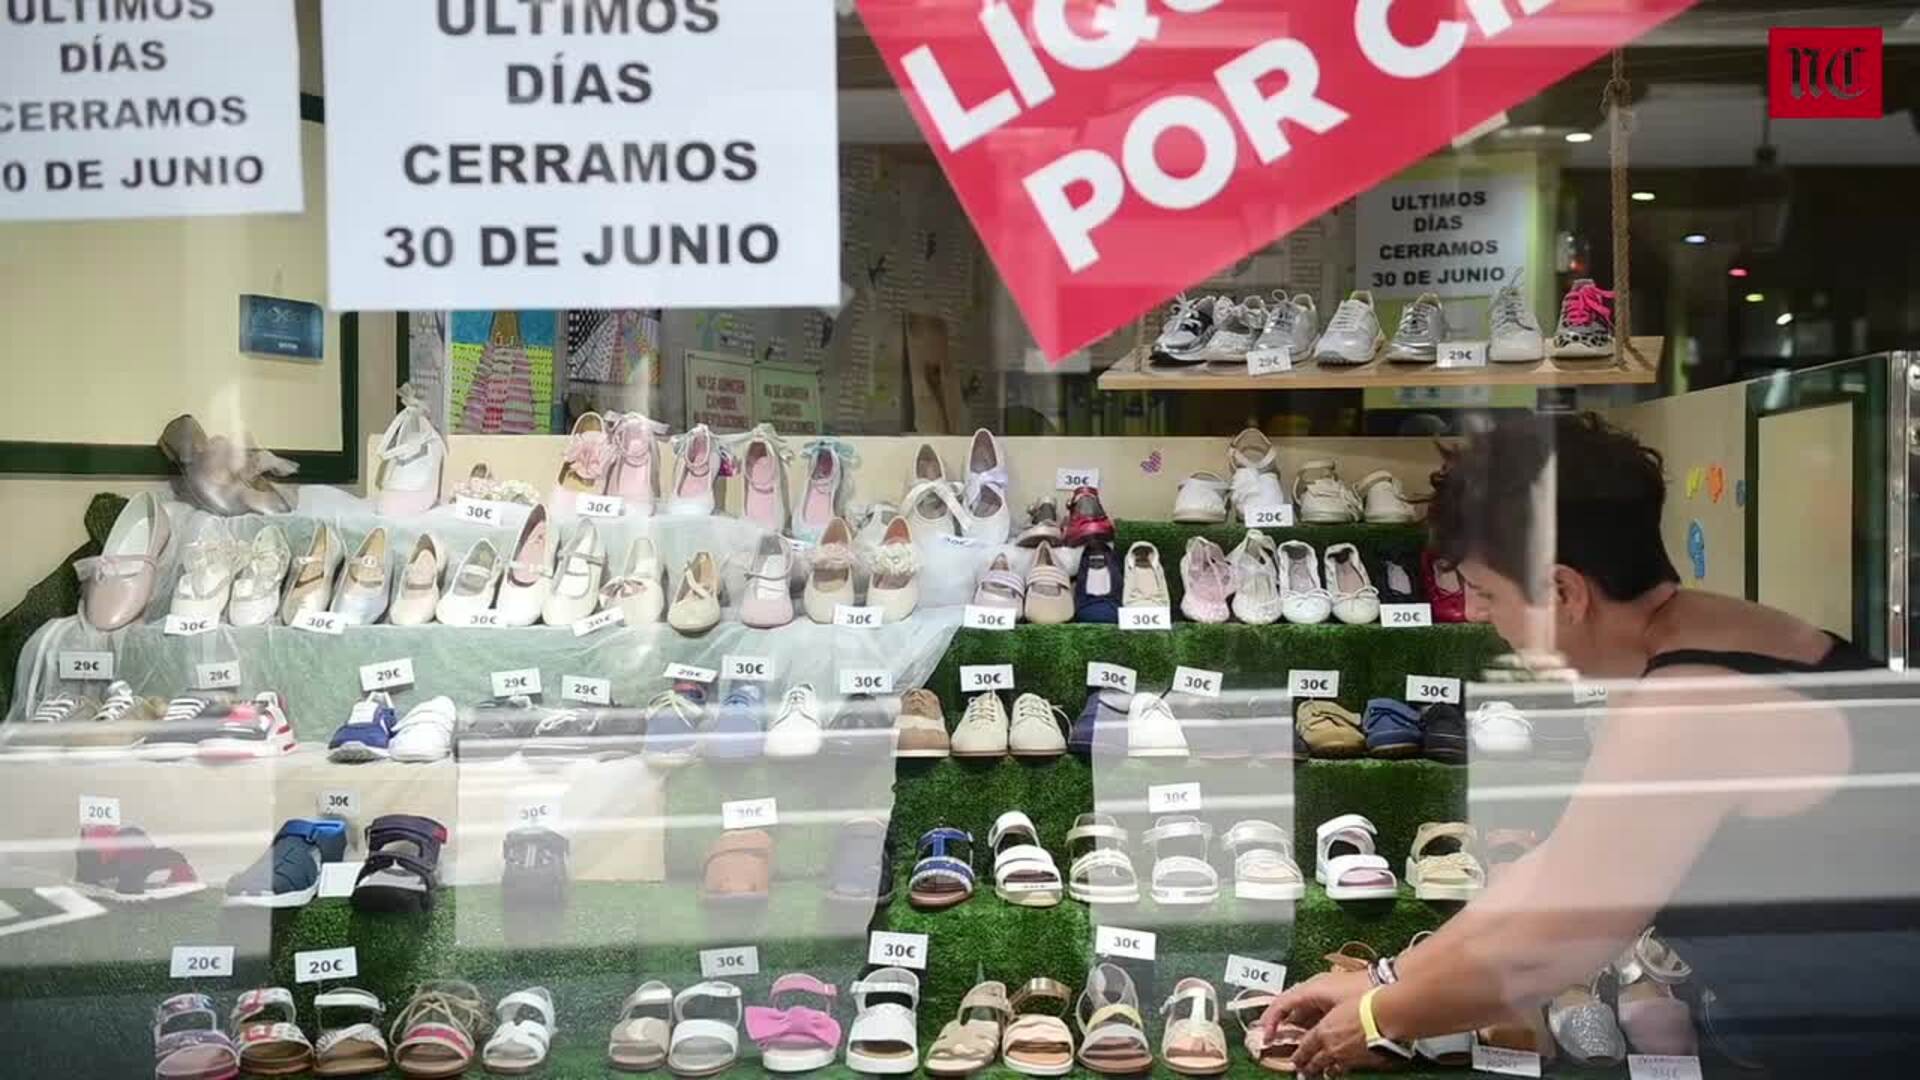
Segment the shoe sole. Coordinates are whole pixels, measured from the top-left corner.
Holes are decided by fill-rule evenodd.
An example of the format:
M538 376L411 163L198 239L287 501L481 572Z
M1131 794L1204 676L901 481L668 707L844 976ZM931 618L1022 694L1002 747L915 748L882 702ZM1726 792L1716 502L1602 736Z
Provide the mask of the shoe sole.
M1234 894L1236 899L1262 901L1297 901L1305 898L1305 884L1301 883L1265 885L1246 883L1235 883Z

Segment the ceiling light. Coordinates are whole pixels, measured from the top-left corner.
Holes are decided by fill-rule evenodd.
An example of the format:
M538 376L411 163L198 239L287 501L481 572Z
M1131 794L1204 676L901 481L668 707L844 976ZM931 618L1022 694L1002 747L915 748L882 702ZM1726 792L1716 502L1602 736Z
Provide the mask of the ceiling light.
M1651 191L1636 191L1631 194L1632 201L1647 203L1654 202L1657 197L1655 193Z
M1747 268L1740 266L1735 266L1728 269L1728 276L1737 279L1743 279L1749 276L1749 272Z
M1594 136L1591 132L1578 131L1565 134L1565 142L1576 144L1583 144L1593 141Z
M1752 292L1745 295L1744 299L1746 303L1757 304L1764 302L1765 298L1765 294L1758 292Z
M1708 241L1708 237L1702 233L1691 233L1683 237L1683 241L1690 245L1705 245Z
M1795 317L1792 312L1784 312L1776 318L1775 322L1777 326L1785 327L1793 322Z

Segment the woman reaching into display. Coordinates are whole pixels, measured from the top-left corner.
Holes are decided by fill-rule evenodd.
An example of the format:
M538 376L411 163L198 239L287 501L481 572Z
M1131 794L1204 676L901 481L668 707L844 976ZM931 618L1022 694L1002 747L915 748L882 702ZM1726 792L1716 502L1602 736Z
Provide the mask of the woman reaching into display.
M1851 1075L1911 1070L1920 1031L1920 871L1912 830L1913 711L1883 676L1829 674L1880 667L1847 643L1791 615L1754 603L1681 587L1659 529L1665 491L1660 455L1594 417L1583 415L1506 423L1451 450L1435 478L1429 525L1435 554L1456 564L1469 589L1469 608L1521 651L1557 651L1586 679L1619 679L1587 765L1549 838L1512 865L1429 939L1368 971L1322 974L1280 995L1263 1018L1270 1037L1281 1022L1309 1026L1293 1059L1299 1072L1315 1077L1377 1067L1419 1040L1509 1023L1614 961L1652 924L1713 996L1701 1023L1725 1057L1777 1071L1844 1066ZM1844 520L1807 523L1812 528L1851 528Z

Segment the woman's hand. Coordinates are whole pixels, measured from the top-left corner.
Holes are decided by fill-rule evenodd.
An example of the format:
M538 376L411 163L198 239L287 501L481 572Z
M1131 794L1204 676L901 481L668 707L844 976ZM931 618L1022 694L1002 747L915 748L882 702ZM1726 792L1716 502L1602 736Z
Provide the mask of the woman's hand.
M1313 977L1278 995L1263 1014L1261 1021L1267 1038L1271 1040L1278 1025L1283 1022L1290 1022L1304 1027L1313 1025L1340 1003L1355 1000L1372 987L1372 980L1366 972L1328 972Z
M1304 1077L1339 1076L1358 1069L1380 1066L1380 1057L1369 1048L1359 1014L1358 1001L1356 997L1342 1001L1326 1012L1303 1038L1292 1059L1297 1072Z

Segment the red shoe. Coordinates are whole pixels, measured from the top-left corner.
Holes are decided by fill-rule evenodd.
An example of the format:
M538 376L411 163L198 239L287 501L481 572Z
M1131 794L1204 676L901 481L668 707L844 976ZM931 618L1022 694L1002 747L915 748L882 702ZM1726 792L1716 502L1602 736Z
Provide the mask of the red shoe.
M1465 592L1457 571L1436 559L1430 550L1423 550L1421 558L1422 576L1431 607L1433 621L1437 623L1463 623L1467 621Z
M1113 539L1114 527L1101 502L1097 488L1082 486L1074 490L1069 500L1069 514L1064 533L1064 543L1069 546L1082 546L1092 539Z

